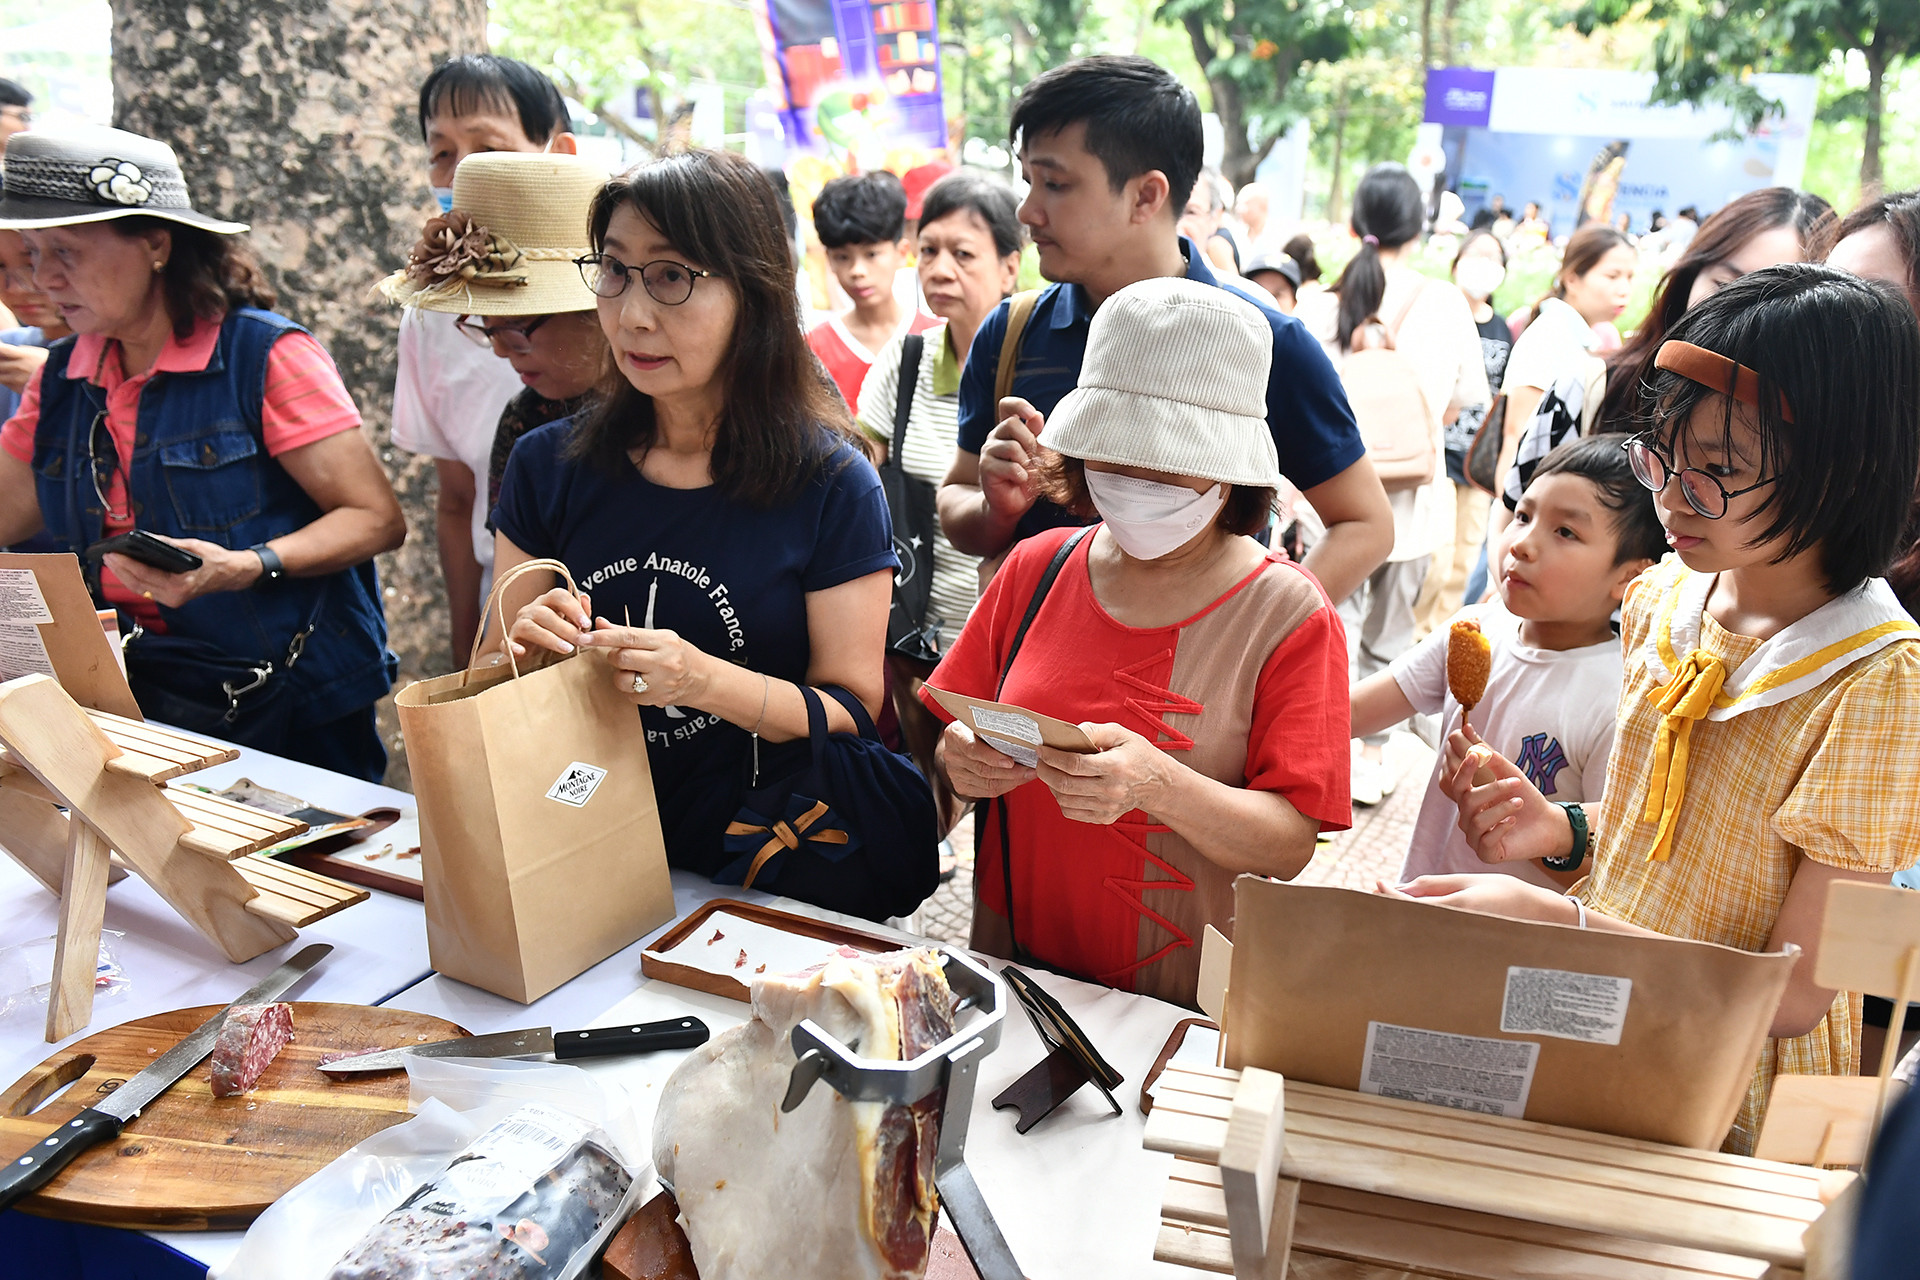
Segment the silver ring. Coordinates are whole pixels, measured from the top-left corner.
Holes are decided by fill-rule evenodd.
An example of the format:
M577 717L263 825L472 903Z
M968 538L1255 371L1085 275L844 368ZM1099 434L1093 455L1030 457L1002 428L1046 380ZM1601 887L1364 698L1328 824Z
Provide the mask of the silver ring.
M649 687L648 683L643 675L639 672L635 672L632 681L632 691L637 694L646 692Z

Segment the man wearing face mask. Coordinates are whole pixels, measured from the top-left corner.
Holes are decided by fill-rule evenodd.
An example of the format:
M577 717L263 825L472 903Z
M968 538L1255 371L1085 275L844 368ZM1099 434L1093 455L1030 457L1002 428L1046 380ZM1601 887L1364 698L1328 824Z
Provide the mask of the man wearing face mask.
M457 662L469 652L490 581L494 542L484 498L493 437L503 409L523 386L510 364L460 335L457 315L410 309L401 320L392 433L397 448L433 457L438 488L436 511L438 547L451 615L451 652ZM462 158L481 152L576 153L565 102L549 78L523 62L486 54L457 56L436 68L421 86L418 114L429 157L429 182L443 214L452 210L452 177Z
M1269 318L1250 301L1212 285L1175 277L1151 279L1116 291L1092 318L1079 385L1056 405L1042 432L1041 492L1095 529L1051 528L1017 544L928 685L1077 722L1098 750L1083 756L1040 746L1032 764L1004 755L926 697L946 726L935 759L959 796L994 801L984 819L971 945L992 954L1038 962L1105 984L1192 1006L1205 924L1231 935L1232 881L1241 872L1290 879L1311 859L1318 833L1350 825L1347 662L1344 628L1313 575L1247 535L1264 528L1280 475L1265 403L1275 340ZM1211 364L1190 360L1194 348L1216 353Z

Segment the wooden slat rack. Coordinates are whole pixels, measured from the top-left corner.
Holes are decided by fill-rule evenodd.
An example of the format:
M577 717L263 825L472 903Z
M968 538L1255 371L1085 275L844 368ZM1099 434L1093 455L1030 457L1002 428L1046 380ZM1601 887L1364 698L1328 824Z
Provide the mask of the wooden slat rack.
M238 750L116 715L83 709L52 678L36 675L0 683L0 825L6 851L62 902L45 1038L55 1043L89 1023L107 885L116 873L115 854L237 964L293 939L297 929L366 898L367 891L253 854L307 831L306 823L168 784L178 777L238 758Z
M1666 1276L1784 1280L1820 1272L1809 1260L1809 1233L1854 1175L1675 1147L1286 1081L1271 1073L1173 1063L1159 1079L1143 1143L1177 1157L1165 1196L1156 1258L1204 1274L1231 1274L1247 1280L1310 1276L1363 1276L1376 1270L1457 1280L1534 1276L1627 1280ZM1279 1159L1258 1160L1263 1138Z

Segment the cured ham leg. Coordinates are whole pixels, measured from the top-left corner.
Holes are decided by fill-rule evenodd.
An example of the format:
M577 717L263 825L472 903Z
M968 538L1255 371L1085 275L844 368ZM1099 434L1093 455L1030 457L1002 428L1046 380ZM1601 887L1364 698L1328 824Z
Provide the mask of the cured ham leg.
M923 950L877 956L848 955L798 974L759 976L752 985L753 1018L693 1051L664 1085L654 1128L654 1160L661 1177L672 1185L701 1280L919 1280L926 1268L937 1206L933 1182L941 1097L936 1094L912 1106L848 1101L826 1086L815 1087L791 1114L779 1111L795 1061L790 1032L808 1017L866 1059L907 1060L952 1036L953 1000L935 954Z

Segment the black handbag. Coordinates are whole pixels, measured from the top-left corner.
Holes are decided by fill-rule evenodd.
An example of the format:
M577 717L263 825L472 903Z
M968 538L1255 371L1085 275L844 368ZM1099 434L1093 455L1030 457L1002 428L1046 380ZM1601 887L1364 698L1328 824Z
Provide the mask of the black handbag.
M938 662L940 655L938 643L939 619L930 616L930 593L935 547L939 537L935 484L906 472L903 459L906 432L924 349L923 335L911 334L903 339L891 447L886 461L879 470L892 524L894 549L901 565L896 572L886 640L890 651L925 662Z
M288 674L298 662L319 620L330 590L322 590L302 629L291 640L281 661L240 657L201 639L134 629L122 649L130 688L144 716L181 729L213 736L244 746L283 754L292 732L292 719L298 700L290 694Z
M887 749L859 698L834 685L824 689L850 712L859 733L828 733L826 711L818 692L804 683L799 686L808 710L810 763L784 779L748 789L723 841L730 860L712 878L715 883L757 888L871 920L908 915L936 890L939 882L937 813L930 785L909 757Z
M1002 853L1002 876L1006 919L1013 960L1057 972L1065 971L1038 960L1019 943L1015 921L1014 893L1011 871L1012 854L1009 824L1004 796L978 802L975 815L975 867L980 866L987 817L990 810L997 814ZM999 699L1026 635L1040 608L1076 546L1093 531L1094 525L1076 530L1062 543L1043 572L1013 637L996 686L995 699Z
M1483 417L1467 449L1462 468L1467 481L1475 488L1490 494L1495 493L1498 476L1498 462L1503 444L1504 426L1508 401L1504 393L1496 396Z

